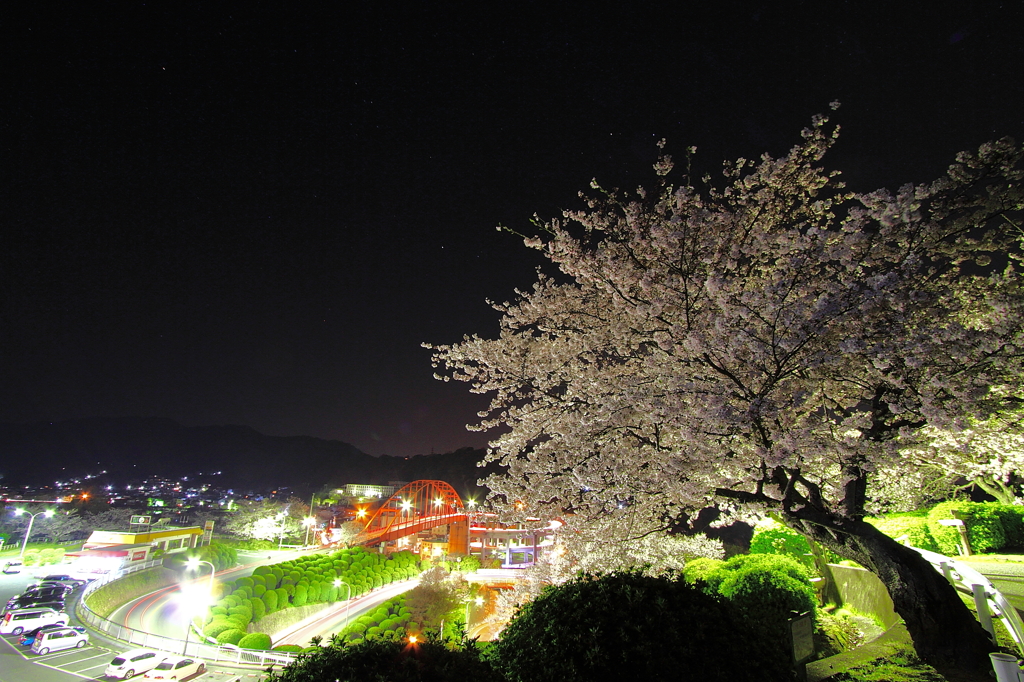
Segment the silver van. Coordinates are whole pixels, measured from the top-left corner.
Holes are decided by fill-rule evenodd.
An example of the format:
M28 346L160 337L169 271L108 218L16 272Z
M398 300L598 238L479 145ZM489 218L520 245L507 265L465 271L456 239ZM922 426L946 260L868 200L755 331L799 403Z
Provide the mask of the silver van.
M33 653L44 655L54 651L73 648L80 648L86 646L90 640L87 633L79 629L67 627L57 629L41 631L30 648Z
M27 608L25 609L7 611L0 620L0 634L20 634L25 631L32 630L41 626L56 623L67 625L69 618L68 614L49 608Z

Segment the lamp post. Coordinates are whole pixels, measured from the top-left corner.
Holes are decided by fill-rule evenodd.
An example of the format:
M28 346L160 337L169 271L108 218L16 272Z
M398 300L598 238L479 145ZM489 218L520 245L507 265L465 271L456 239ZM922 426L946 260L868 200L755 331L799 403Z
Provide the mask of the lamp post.
M465 601L466 606L465 631L465 635L466 639L469 639L470 611L470 604L474 604L478 607L482 606L484 602L483 597L478 596L472 599L467 598Z
M339 587L343 584L347 589L346 606L345 619L345 623L347 627L349 620L349 612L351 600L351 586L343 580L339 579L334 579L334 587Z
M312 517L308 517L303 520L303 524L306 528L304 543L304 547L309 545L309 535L310 529L315 522L315 519Z
M30 514L30 520L26 531L19 558L23 560L35 518L40 515L45 515L48 519L54 515L54 510L46 510L34 514ZM18 509L13 513L18 516L29 513L23 509Z
M214 586L214 576L216 569L215 565L211 562L192 557L187 560L186 565L186 570L198 570L201 564L208 564L211 568L209 579L208 599L212 598ZM189 600L186 605L188 616L186 623L186 635L183 648L182 655L187 655L187 647L192 626L192 622L198 608L197 600Z
M194 557L188 559L186 563L186 568L189 570L198 570L200 564L205 564L211 566L211 571L209 585L209 591L211 595L213 594L214 584L214 575L216 571L215 565L212 562L198 559Z

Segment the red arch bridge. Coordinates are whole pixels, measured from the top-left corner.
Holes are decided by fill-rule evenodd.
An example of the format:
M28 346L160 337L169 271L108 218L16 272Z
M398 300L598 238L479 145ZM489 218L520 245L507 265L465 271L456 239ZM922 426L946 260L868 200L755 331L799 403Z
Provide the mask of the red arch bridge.
M446 482L434 480L419 480L407 484L397 491L376 510L357 539L357 543L366 545L392 541L425 530L445 525L449 525L449 552L453 554L467 554L469 549L469 519L465 506L456 491Z

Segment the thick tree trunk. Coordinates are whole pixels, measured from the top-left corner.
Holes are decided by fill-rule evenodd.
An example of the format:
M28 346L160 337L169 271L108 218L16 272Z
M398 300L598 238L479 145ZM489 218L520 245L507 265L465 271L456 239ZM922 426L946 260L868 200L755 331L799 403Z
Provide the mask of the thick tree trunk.
M877 575L888 590L898 614L903 618L919 656L938 670L991 671L988 653L997 650L986 633L947 580L918 553L888 537L866 522L840 517L815 514L813 520L809 519L806 509L783 515L788 524L806 534L825 547L840 555L856 561Z

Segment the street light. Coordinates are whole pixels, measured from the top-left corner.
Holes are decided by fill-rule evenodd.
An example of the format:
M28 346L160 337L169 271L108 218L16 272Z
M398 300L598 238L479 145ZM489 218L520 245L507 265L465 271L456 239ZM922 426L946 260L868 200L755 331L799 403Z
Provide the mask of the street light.
M54 515L54 510L46 510L34 514L30 514L30 520L25 535L19 558L23 560L35 518L40 515L45 515L48 519ZM13 513L17 516L30 513L23 509L18 509Z
M351 586L343 580L339 579L334 579L334 585L336 588L343 585L347 588L346 607L345 622L347 627L349 620L349 612L351 600Z
M304 547L309 545L309 535L310 529L316 520L314 517L306 517L302 522L306 527L306 531L304 543Z
M209 587L206 599L200 601L196 592L193 590L186 592L184 589L182 595L185 599L185 606L188 616L186 624L186 634L183 647L182 655L186 655L189 638L193 623L193 619L200 609L208 604L213 595L214 585L214 576L216 569L215 565L211 562L199 559L195 557L191 557L186 562L186 570L198 570L201 564L208 564L211 568L211 572L209 578Z
M211 561L200 560L194 557L190 557L186 563L186 568L189 570L198 570L200 564L206 564L212 567L211 568L209 591L212 596L214 588L214 575L216 571L215 565Z
M472 603L479 607L483 605L484 601L483 597L478 596L472 599L467 598L465 601L466 608L465 629L465 636L468 640L469 636L470 612L470 604Z

